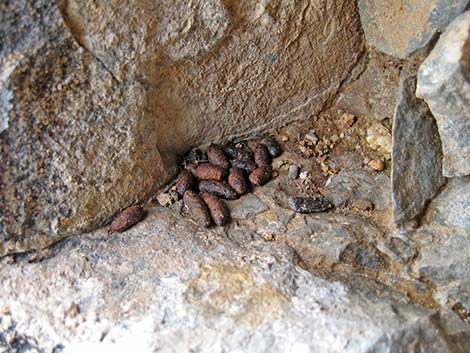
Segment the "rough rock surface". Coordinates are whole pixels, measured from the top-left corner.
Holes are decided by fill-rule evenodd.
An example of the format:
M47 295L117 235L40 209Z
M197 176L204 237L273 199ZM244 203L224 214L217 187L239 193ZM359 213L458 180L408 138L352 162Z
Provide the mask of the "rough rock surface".
M416 279L379 248L379 243L386 243L389 235L378 219L334 211L315 215L296 214L285 207L293 181L287 175L287 169L270 183L255 190L253 196L230 202L230 208L250 206L252 211L242 215L228 226L204 229L179 214L180 201L168 208L155 207L143 222L123 233L108 235L105 229L64 240L46 251L3 258L0 265L0 349L8 350L27 348L34 352L113 351L117 348L150 352L326 352L364 353L387 352L465 353L469 351L470 327L444 303L438 312L429 283ZM426 240L423 260L416 265L421 273L433 279L431 266L439 266L432 253L441 251L434 238L441 237L431 229ZM459 269L446 268L445 278L469 278L462 270L465 258L461 257ZM395 241L388 246L406 255L406 246ZM461 241L461 254L467 254L470 244ZM262 230L278 232L267 241ZM404 257L404 268L410 265L412 256ZM390 189L374 190L387 196ZM449 246L446 255L457 254ZM358 191L358 197L366 197Z
M280 0L255 4L250 1L151 1L121 2L20 0L0 3L0 68L0 145L1 151L0 254L40 247L67 235L90 229L104 223L118 211L144 198L157 186L165 182L174 170L176 155L193 146L268 129L317 112L333 97L363 51L359 19L355 3L348 0L304 0L295 2Z
M443 171L444 175L449 177L470 175L470 78L469 74L470 66L470 10L460 16L447 28L428 57L422 64L419 71L417 92L418 96L426 100L436 118L443 147L444 158Z
M400 63L387 56L371 51L364 71L360 73L359 77L348 85L341 92L338 97L337 107L343 110L356 115L364 115L372 117L380 121L386 118L392 119L393 117L399 85L400 69Z
M405 0L401 1L379 0L359 0L359 10L367 42L380 51L389 55L404 59L418 50L425 47L437 32L446 28L449 23L464 11L469 2L468 0Z
M424 101L416 97L416 71L412 69L403 69L399 94L394 118L393 129L392 176L392 188L393 222L399 224L403 224L414 219L422 214L428 202L433 199L446 180L442 173L442 149L436 122L427 105Z
M470 180L469 176L464 178L456 178L450 179L446 187L433 202L431 205L431 212L434 216L436 222L442 225L461 228L470 233Z
M1 50L0 61L3 70L1 88L10 100L6 117L9 127L0 134L1 163L0 168L0 254L44 246L71 232L90 230L106 221L117 211L147 197L157 181L165 179L164 166L154 142L157 138L155 120L141 108L146 104L145 88L131 81L118 82L95 57L78 45L62 22L61 15L52 1L13 1L0 4L2 38L6 38Z

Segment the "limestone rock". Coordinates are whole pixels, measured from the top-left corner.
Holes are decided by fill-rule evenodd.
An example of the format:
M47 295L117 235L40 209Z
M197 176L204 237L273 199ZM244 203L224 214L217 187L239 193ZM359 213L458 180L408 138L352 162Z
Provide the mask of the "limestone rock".
M443 190L430 206L431 211L434 221L442 225L461 228L470 233L470 180L469 176L464 178L455 178L451 179Z
M366 67L357 80L354 81L345 87L339 95L337 105L338 108L356 115L364 115L373 117L379 121L385 118L391 119L393 117L399 83L399 76L400 74L397 61L391 58L371 50Z
M361 276L335 274L324 278L299 266L295 250L282 242L270 242L250 237L248 228L233 227L202 230L166 207L151 211L148 218L123 234L107 236L105 230L66 240L36 258L16 258L17 263L3 264L0 273L0 329L7 334L0 341L0 348L8 351L22 343L41 352L113 351L125 348L146 352L191 352L232 352L237 351L258 353L317 352L334 353L410 351L417 347L425 347L427 353L466 352L470 329L449 310L438 311L418 306L397 290ZM306 219L306 232L298 232L319 245L328 238L329 229L336 233L332 244L341 242L341 238L355 238L370 234L369 229L349 225L347 218L325 215L323 219L317 215ZM363 265L382 266L365 249L355 243L356 259ZM296 246L303 256L311 245L308 241ZM243 236L243 242L236 241Z
M404 59L418 50L425 47L437 32L443 30L455 18L464 11L469 2L468 0L409 0L401 1L379 0L359 0L359 10L367 42L383 53L399 58Z
M444 175L449 177L470 175L470 78L469 74L470 66L470 10L457 18L447 29L441 37L433 50L420 67L418 79L417 96L426 100L436 118L442 142L444 157L443 171Z
M0 3L0 72L0 145L1 151L0 254L37 248L55 242L61 237L92 229L109 221L113 215L130 205L146 198L175 172L176 157L192 147L207 142L218 142L276 127L292 120L305 118L322 109L325 102L333 97L363 51L359 19L356 4L347 0L304 0L297 2L282 0L254 5L251 1L146 1L122 2L20 0Z
M47 245L69 234L92 229L108 221L113 214L148 196L156 183L166 179L163 163L154 142L156 138L154 118L141 108L147 103L144 87L133 82L120 82L92 55L77 44L70 34L53 2L38 0L2 3L0 12L17 21L1 21L2 32L7 32L7 40L2 47L1 61L7 75L2 77L2 91L9 91L8 128L0 134L1 159L0 230L0 256L11 251L22 251Z
M400 86L400 93L398 97L393 126L392 182L393 221L398 224L402 224L412 220L423 213L428 202L435 196L446 180L442 175L442 150L436 123L426 103L415 96L416 86L416 73L411 70L403 70Z

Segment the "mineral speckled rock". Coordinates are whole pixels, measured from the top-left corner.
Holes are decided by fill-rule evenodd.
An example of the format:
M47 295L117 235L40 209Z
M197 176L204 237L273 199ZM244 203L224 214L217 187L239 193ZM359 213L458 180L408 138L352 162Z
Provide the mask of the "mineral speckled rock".
M449 23L464 11L469 2L468 0L411 0L401 1L379 0L359 0L358 6L364 31L368 43L385 54L404 59L418 50L426 46L437 32L445 29Z
M444 175L450 177L470 175L470 50L470 11L467 11L455 20L441 37L430 54L422 64L419 70L417 92L417 96L423 98L427 103L436 119L442 143L444 157L443 166Z
M412 220L422 214L428 202L435 196L446 180L442 173L442 155L441 144L435 120L426 103L415 96L416 86L416 72L412 69L407 69L402 71L400 90L395 113L393 127L392 179L392 191L393 221L398 224L402 224Z

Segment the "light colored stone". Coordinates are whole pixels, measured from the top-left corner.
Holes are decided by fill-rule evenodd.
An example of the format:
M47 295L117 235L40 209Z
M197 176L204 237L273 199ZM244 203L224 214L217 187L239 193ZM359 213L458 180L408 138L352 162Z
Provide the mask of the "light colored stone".
M426 103L415 96L416 86L416 73L412 70L402 70L402 76L400 86L400 92L395 113L393 127L392 183L393 221L398 224L403 224L414 219L422 214L430 200L434 198L446 181L442 174L442 150L436 123Z
M359 11L367 42L383 53L399 58L404 59L427 45L438 31L444 30L449 23L464 11L469 2L468 0L407 0L401 1L379 0L359 0Z
M446 186L430 206L432 218L436 222L451 227L459 227L470 233L470 177L450 179Z
M380 123L376 123L369 127L367 131L367 135L366 139L372 149L376 150L382 153L385 157L390 158L392 151L392 136L389 130L384 126Z
M382 174L378 174L372 175L367 172L359 170L354 170L350 171L341 171L337 174L331 176L325 187L326 195L336 208L355 199L366 199L372 201L377 210L383 210L389 206L390 202L389 196L390 188L390 181L388 177Z
M325 242L332 233L334 242L346 244L349 239L360 239L363 235L380 236L371 224L336 215L304 217L306 228L288 236L304 237L303 245L292 242L289 247L282 242L251 239L245 235L241 244L241 233L250 231L239 227L201 229L168 208L159 208L151 211L148 218L123 234L108 236L104 230L64 241L36 260L17 258L18 263L9 265L2 263L0 274L0 305L3 309L1 324L8 338L0 340L0 347L12 350L21 342L39 352L51 353L60 346L66 352L133 350L141 352L223 352L284 353L296 351L307 352L344 353L410 351L417 346L426 347L426 353L466 352L453 349L454 345L467 345L470 329L450 311L437 312L412 303L405 294L363 276L338 274L326 279L297 265L297 253L290 247L295 245L301 257L314 252L314 244L322 245L325 251L332 251ZM375 266L372 258L363 251L358 259L363 266ZM455 335L450 343L445 337ZM355 243L355 250L362 248Z
M470 66L470 11L467 11L450 24L446 31L440 38L432 52L422 64L419 70L417 92L417 96L425 99L436 119L442 143L444 157L443 166L443 175L450 177L470 175L470 78L469 74Z

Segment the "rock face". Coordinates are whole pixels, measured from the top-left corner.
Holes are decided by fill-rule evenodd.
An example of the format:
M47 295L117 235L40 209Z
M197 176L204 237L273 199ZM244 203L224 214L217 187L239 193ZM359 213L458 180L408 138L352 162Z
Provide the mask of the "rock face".
M368 353L385 352L465 353L470 350L470 326L449 308L457 301L466 306L464 281L468 276L466 261L470 247L469 241L462 236L441 243L443 236L430 230L413 238L422 254L418 262L410 263L415 256L412 246L397 238L387 245L401 255L404 268L381 250L380 244L388 241L390 234L372 218L333 211L314 215L296 214L284 207L292 181L284 170L276 179L244 198L229 203L232 209L250 207L250 212L232 214L237 221L226 226L204 229L179 214L181 200L169 208L155 207L145 220L123 233L110 235L103 229L78 237L71 237L42 252L0 259L0 349L6 351L25 351L42 353L131 350L142 352L251 352L255 353L322 352ZM409 266L439 285L455 278L462 287L439 307L426 283L409 276ZM378 197L385 198L389 195L388 182L376 189ZM266 241L263 231L276 232ZM456 267L446 265L449 256Z
M362 23L366 38L369 44L385 54L404 59L418 50L425 47L437 32L446 28L449 23L464 11L469 2L468 0L407 0L401 1L379 0L359 0L359 9Z
M393 221L398 224L402 224L412 220L421 215L429 201L435 196L446 180L442 175L442 150L436 123L434 118L425 102L415 96L416 86L416 70L402 70L402 76L400 86L400 93L398 99L394 118L393 131L392 176L392 189Z
M70 34L53 2L45 1L2 2L2 38L8 38L2 47L1 56L3 97L8 97L7 111L3 119L9 124L0 137L1 156L0 235L0 254L44 246L73 231L88 230L105 222L118 210L147 197L157 181L165 179L164 166L154 142L157 138L155 119L144 110L147 98L143 87L130 81L120 82L92 55L77 44Z
M470 66L470 12L466 12L460 16L449 26L427 58L420 67L418 79L417 95L426 100L436 118L443 147L444 158L443 171L444 175L449 177L470 175L470 115L469 111L470 101L470 78L469 74Z
M363 49L356 5L348 0L304 0L294 3L282 0L254 4L250 1L159 1L121 2L19 0L1 3L0 96L1 193L0 198L0 254L44 246L63 236L90 229L105 222L118 211L145 198L174 172L176 156L201 143L224 140L272 128L319 111L327 100L331 99L356 62Z
M338 108L357 115L365 115L373 117L379 121L387 118L391 119L393 116L399 84L399 79L400 75L399 64L397 60L393 60L389 57L373 51L369 53L368 63L366 67L357 80L348 85L339 95L337 104Z

